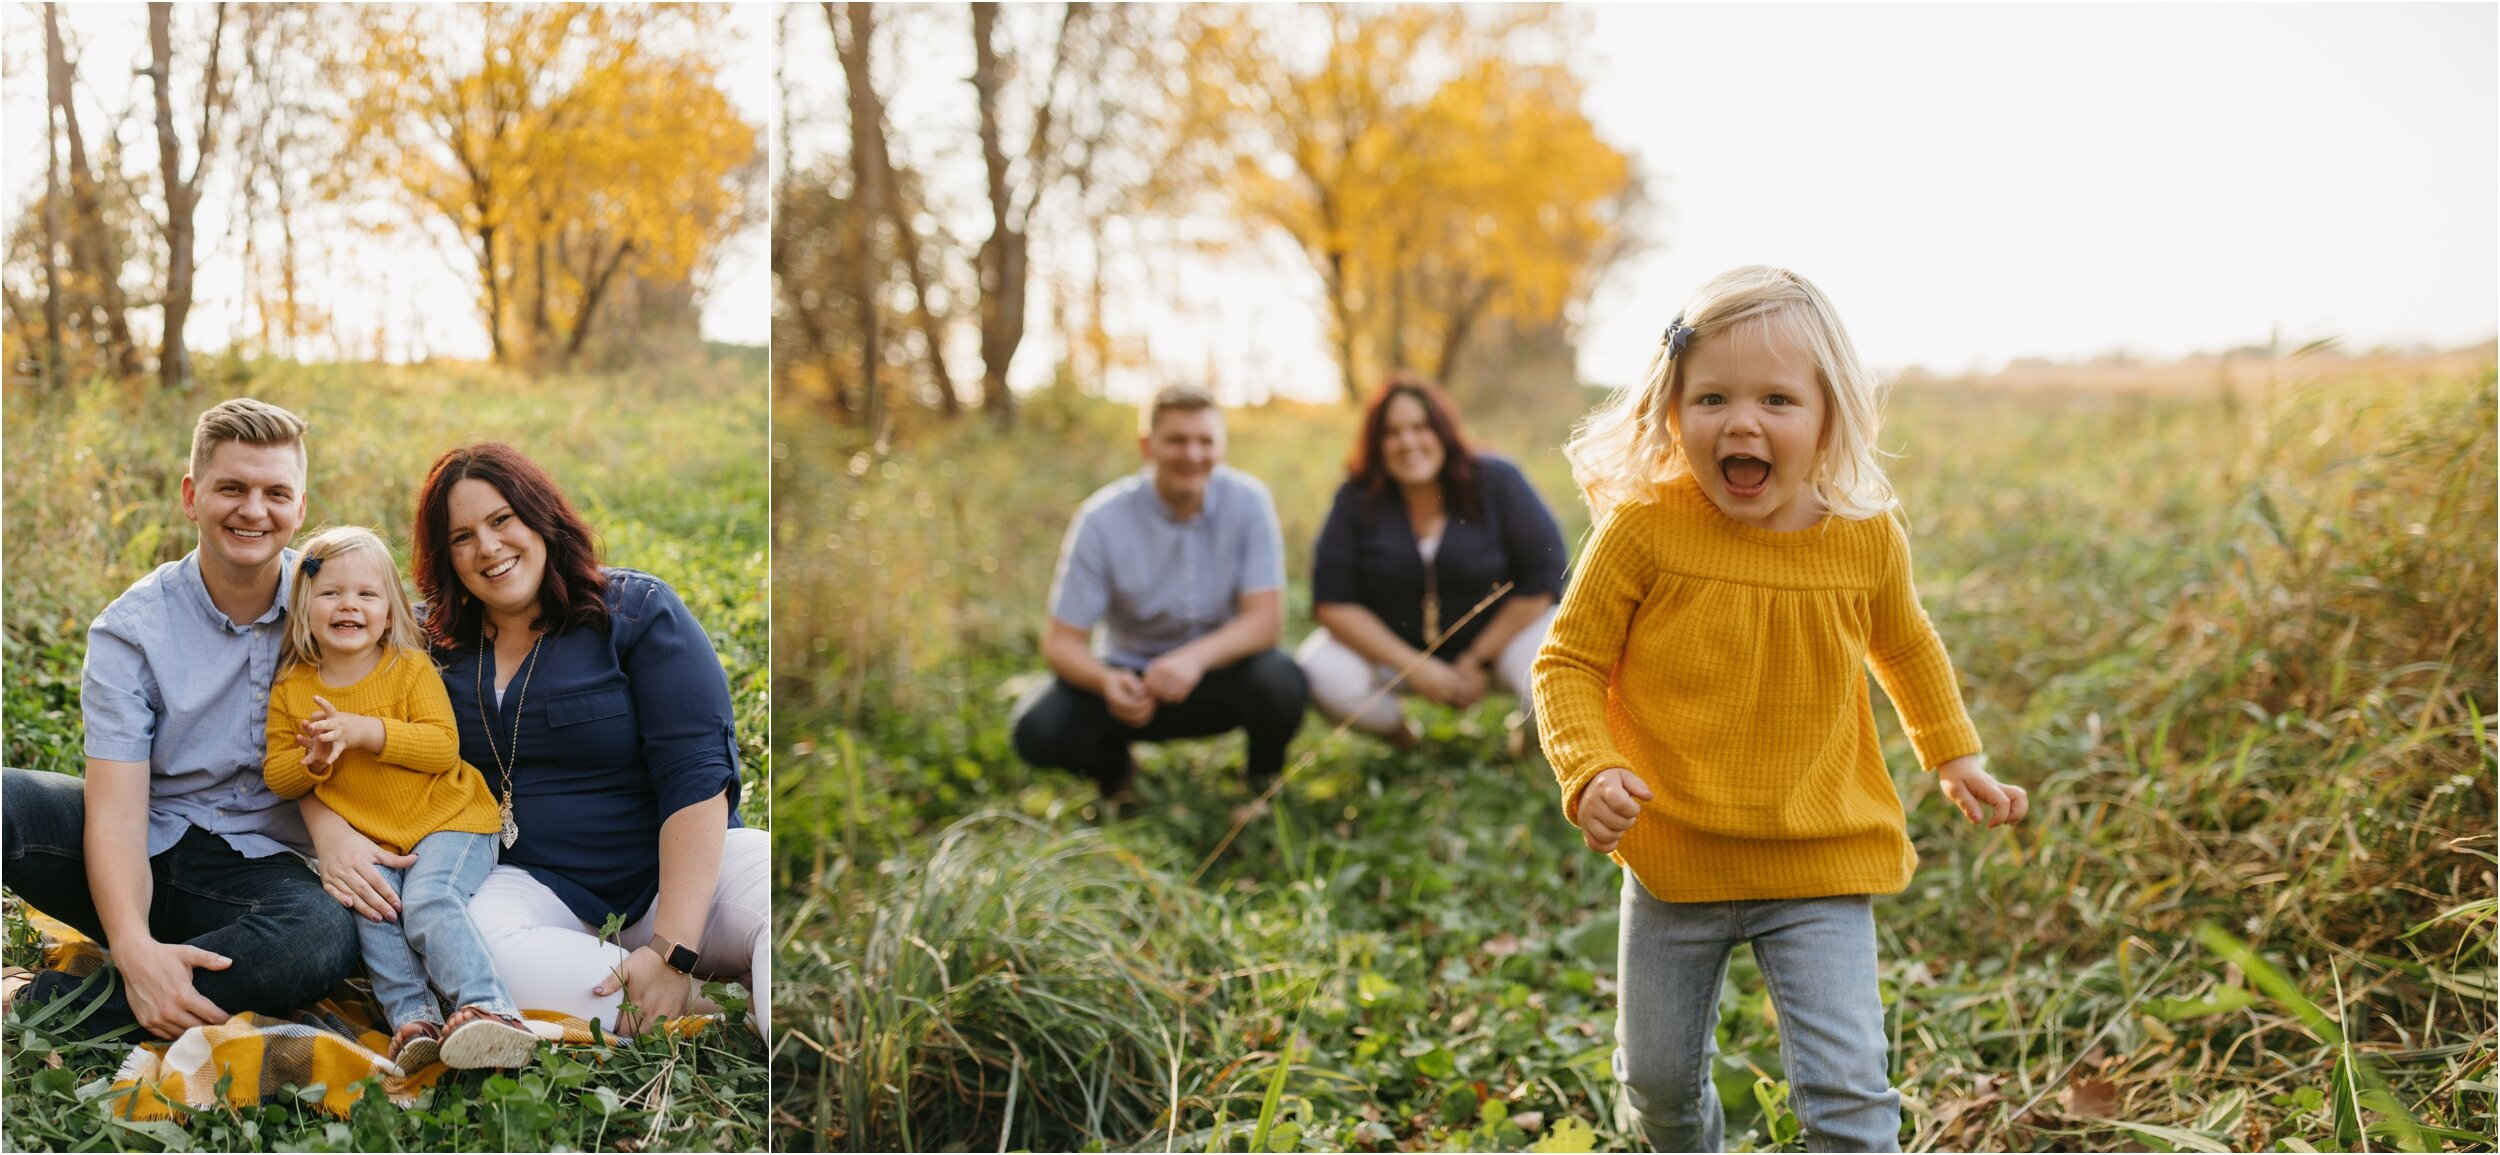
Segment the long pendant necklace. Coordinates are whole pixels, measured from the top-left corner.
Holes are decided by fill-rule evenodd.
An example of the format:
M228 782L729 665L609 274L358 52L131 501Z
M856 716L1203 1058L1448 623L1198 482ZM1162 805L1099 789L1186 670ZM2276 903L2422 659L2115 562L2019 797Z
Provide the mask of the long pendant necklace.
M483 688L483 668L493 652L482 621L480 651L475 680L478 705L490 750L501 776L500 809L502 846L509 850L517 841L520 832L514 814L513 791L513 769L517 765L521 712L526 706L526 692L535 671L535 657L546 636L543 632L538 634L525 660L514 718L510 733L510 760L496 742L494 717L487 711Z

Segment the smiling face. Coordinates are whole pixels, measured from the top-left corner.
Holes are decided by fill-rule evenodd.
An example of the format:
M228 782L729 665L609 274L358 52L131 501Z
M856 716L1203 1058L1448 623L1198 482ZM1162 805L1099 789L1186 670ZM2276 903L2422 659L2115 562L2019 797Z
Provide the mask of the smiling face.
M257 445L228 440L210 449L199 472L185 475L181 487L183 515L199 527L203 560L238 574L275 565L283 548L291 541L304 516L305 465L299 444Z
M1712 503L1735 520L1764 529L1786 531L1808 528L1825 513L1811 483L1825 428L1827 402L1811 358L1775 325L1743 324L1696 342L1687 355L1677 407L1679 442L1695 476Z
M538 616L540 588L547 560L546 540L517 515L506 498L494 485L471 477L457 482L449 492L447 502L448 541L452 566L463 586L486 607L491 617L528 622Z
M1149 432L1141 438L1141 451L1154 468L1153 482L1161 498L1178 513L1193 513L1202 505L1209 478L1224 458L1225 446L1223 416L1213 408L1171 409L1158 416Z
M1411 393L1402 393L1391 398L1383 410L1381 451L1383 466L1390 477L1402 486L1417 487L1438 484L1447 456L1447 449L1431 424L1425 404Z
M353 662L391 637L392 617L390 585L397 580L394 573L365 550L352 550L325 558L317 574L301 580L309 583L303 606L324 663Z

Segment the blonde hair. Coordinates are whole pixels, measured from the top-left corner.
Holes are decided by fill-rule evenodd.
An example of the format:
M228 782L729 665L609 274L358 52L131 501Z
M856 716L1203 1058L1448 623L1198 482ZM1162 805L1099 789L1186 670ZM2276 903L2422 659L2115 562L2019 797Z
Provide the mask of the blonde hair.
M1676 434L1684 368L1693 345L1718 339L1741 327L1757 336L1783 335L1811 359L1829 407L1809 483L1828 511L1845 519L1862 520L1892 511L1898 505L1876 446L1885 387L1860 361L1831 301L1807 279L1785 269L1754 264L1726 271L1700 288L1679 317L1690 332L1681 354L1671 350L1665 337L1640 383L1621 390L1579 422L1564 449L1577 484L1597 521L1625 501L1658 501L1666 485L1693 470Z
M1158 391L1140 411L1140 435L1151 435L1162 416L1167 412L1214 411L1221 421L1222 411L1212 393L1201 386L1183 384L1168 386Z
M301 465L306 457L302 439L308 425L298 416L285 409L248 397L227 400L203 412L195 425L187 471L192 477L200 479L211 454L218 445L231 441L257 446L294 446Z
M281 653L280 676L300 666L320 667L321 653L310 615L306 611L315 576L301 570L305 562L322 562L348 555L363 555L376 561L384 573L391 623L380 639L386 661L401 651L424 654L422 638L390 548L375 531L359 526L337 526L322 530L301 548L288 605Z

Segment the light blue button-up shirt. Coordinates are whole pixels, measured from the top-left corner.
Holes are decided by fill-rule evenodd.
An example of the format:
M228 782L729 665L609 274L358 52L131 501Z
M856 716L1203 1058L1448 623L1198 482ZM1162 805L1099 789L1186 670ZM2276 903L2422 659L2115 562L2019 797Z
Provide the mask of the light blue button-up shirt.
M1200 511L1186 521L1175 518L1154 487L1151 467L1096 491L1080 509L1064 540L1051 596L1052 618L1087 631L1099 623L1107 626L1106 662L1141 669L1151 660L1223 625L1237 615L1242 595L1281 589L1285 579L1280 527L1269 491L1256 477L1219 465L1210 476Z
M175 845L188 825L219 835L245 857L259 858L283 852L310 854L311 842L296 803L271 793L263 776L267 700L274 681L297 557L292 549L281 551L281 583L274 605L253 622L238 626L214 605L205 586L196 552L159 567L115 599L90 625L83 680L85 754L92 759L149 763L151 771L147 853L152 857Z

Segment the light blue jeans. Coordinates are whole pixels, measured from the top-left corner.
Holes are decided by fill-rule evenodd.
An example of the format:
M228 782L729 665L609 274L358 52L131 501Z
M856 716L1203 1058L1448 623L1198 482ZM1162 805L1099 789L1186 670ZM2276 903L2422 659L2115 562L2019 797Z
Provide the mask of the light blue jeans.
M416 1020L441 1023L445 1016L432 988L440 990L454 1009L474 1005L515 1018L519 1012L495 971L491 957L467 911L468 902L497 860L497 835L444 830L426 836L412 848L418 863L404 870L379 865L375 867L400 895L402 908L398 922L356 921L362 954L377 998L395 1030Z
M1654 898L1627 870L1622 891L1618 970L1620 987L1614 1072L1654 1150L1720 1152L1724 1142L1724 1115L1713 1077L1720 992L1730 951L1740 941L1750 942L1778 1016L1781 1055L1809 1151L1898 1151L1899 1093L1888 1082L1889 1045L1877 976L1875 932L1869 895L1787 900L1668 903Z

